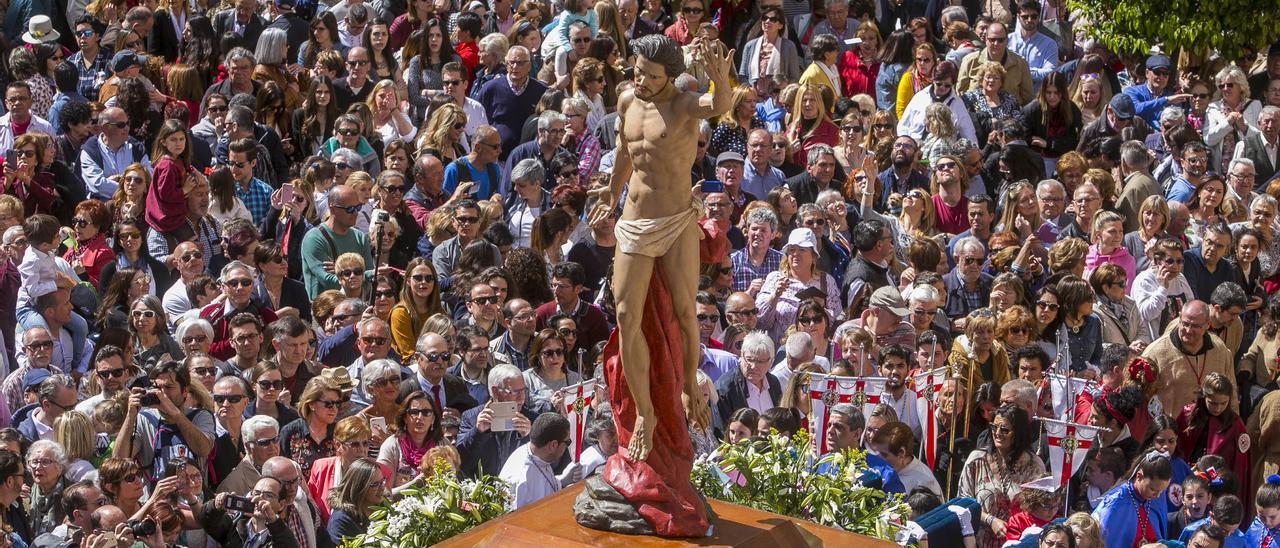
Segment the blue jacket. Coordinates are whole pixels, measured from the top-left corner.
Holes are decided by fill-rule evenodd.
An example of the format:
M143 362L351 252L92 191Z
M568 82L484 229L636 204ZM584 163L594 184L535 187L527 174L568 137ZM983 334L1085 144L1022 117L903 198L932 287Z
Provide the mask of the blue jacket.
M1227 536L1221 548L1242 548L1247 545L1245 534L1237 528L1237 529ZM1189 524L1184 528L1178 540L1184 543L1189 541L1196 531L1208 524L1209 524L1210 517L1206 517ZM1261 543L1255 543L1250 546L1259 546ZM1259 523L1255 518L1255 523Z
M1126 481L1105 494L1091 514L1101 527L1104 546L1112 547L1119 546L1132 546L1137 535L1137 512L1140 506L1144 508L1147 517L1153 529L1157 540L1167 538L1167 497L1164 493L1150 500L1139 501L1131 481Z
M1142 118L1152 127L1158 127L1158 119L1164 108L1169 105L1168 96L1172 94L1172 87L1167 87L1159 97L1153 95L1150 88L1145 84L1127 87L1122 92L1129 96L1133 101L1137 115Z
M1263 524L1260 518L1255 518L1244 534L1244 546L1260 546L1263 539L1270 534L1272 546L1278 540L1280 540L1280 529L1276 530L1268 530Z

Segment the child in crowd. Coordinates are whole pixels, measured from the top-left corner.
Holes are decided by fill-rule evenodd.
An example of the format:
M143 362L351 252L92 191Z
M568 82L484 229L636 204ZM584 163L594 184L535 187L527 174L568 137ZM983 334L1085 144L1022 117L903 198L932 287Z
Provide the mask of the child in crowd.
M1233 495L1227 494L1215 500L1208 517L1203 518L1187 525L1179 537L1182 542L1188 543L1197 531L1207 526L1214 526L1223 532L1226 538L1222 548L1240 548L1244 546L1244 534L1238 530L1244 518L1244 507L1239 498Z

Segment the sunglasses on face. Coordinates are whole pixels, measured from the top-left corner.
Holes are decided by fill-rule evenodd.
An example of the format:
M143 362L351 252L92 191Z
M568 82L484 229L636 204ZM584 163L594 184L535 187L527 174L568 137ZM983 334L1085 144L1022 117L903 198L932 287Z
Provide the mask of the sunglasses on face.
M248 165L248 162L235 160L228 160L227 164L238 169L242 169Z
M363 273L361 270L353 269L344 269L338 272L338 277L343 278L351 277Z
M360 211L363 206L362 204L354 204L356 205L344 206L338 206L336 205L332 206L332 209L340 210L353 215Z
M563 357L565 354L564 350L560 349L550 349L546 350L542 350L540 354L544 357Z
M380 379L370 383L370 387L374 388L378 388L392 384L396 384L400 382L399 376L395 377L388 377Z
M715 321L719 322L720 316L717 314L696 314L697 321L702 322Z
M449 355L448 352L425 352L423 353L419 353L420 356L424 358L429 362L435 362L446 361Z
M479 222L479 217L469 216L456 216L455 221L459 224L474 224Z
M132 317L136 319L139 318L148 318L148 319L157 317L155 311L148 309L142 310L136 310L132 311Z
M198 376L214 376L218 370L214 367L198 367L191 369L193 373Z
M193 335L195 336L182 337L182 344L191 344L202 343L206 341L207 337L204 335Z
M496 304L499 299L496 295L494 296L480 297L476 297L469 299L472 303L480 305L487 305Z
M361 341L369 345L377 346L381 346L387 344L388 339L384 337L361 337Z
M349 137L351 136L355 136L359 134L359 130L351 128L343 128L335 131L340 135Z
M75 32L76 36L84 38L91 37L94 33L94 31L90 29L85 29Z
M258 387L265 391L275 390L276 391L283 390L285 385L282 380L269 381L261 380L257 382Z
M375 292L375 297L378 298L393 299L396 297L396 293L393 290L387 289L383 290L379 290Z
M425 408L418 408L414 409L409 409L405 411L406 416L415 416L424 417L433 416L434 414L433 410Z
M339 400L316 400L315 404L316 403L322 405L326 409L335 409L344 403L343 401ZM350 444L361 443L367 446L367 442L347 442Z
M73 218L71 225L76 228L82 228L88 225L90 223L86 220L81 218Z
M243 278L237 278L224 281L223 285L229 288L236 288L247 287L251 286L253 282L251 279Z

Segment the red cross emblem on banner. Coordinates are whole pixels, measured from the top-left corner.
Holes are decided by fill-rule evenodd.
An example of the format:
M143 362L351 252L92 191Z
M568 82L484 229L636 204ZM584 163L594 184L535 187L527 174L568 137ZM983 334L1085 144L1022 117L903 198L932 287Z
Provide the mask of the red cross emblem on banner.
M851 404L861 407L868 405L874 405L880 403L880 394L872 394L870 395L866 393L866 381L862 379L858 379L855 383L855 390L852 396Z
M838 403L850 403L853 394L840 394L837 378L833 376L827 376L824 391L811 390L809 395L811 399L819 400L823 402L824 406L823 415L824 419L829 416L831 407ZM826 436L826 432L812 432L811 436L818 441L819 445L820 454L824 454L828 451ZM821 424L826 424L825 419Z
M1076 425L1068 423L1065 427L1065 433L1061 436L1056 436L1050 435L1048 439L1048 445L1060 447L1064 451L1063 461L1062 476L1060 479L1060 486L1066 486L1074 470L1073 462L1075 449L1089 449L1092 445L1093 440L1089 439L1081 439L1076 436Z
M594 397L594 390L589 394L585 393L584 387L586 383L579 383L574 390L574 398L566 403L566 412L574 415L576 419L573 423L574 428L573 445L573 461L577 463L583 449L583 435L585 414Z

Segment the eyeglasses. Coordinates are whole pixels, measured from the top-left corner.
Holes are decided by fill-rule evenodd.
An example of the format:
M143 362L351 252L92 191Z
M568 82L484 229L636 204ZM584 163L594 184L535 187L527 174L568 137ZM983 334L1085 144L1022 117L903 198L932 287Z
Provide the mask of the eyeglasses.
M353 269L343 269L337 273L338 277L343 278L352 277L358 274L363 274L363 270Z
M230 404L237 404L244 400L246 396L242 395L215 395L212 396L216 404L222 404L226 403Z
M979 257L964 257L961 264L968 265L981 264L983 261L983 259Z
M1208 93L1196 93L1192 94L1192 96L1197 99L1206 99L1208 98L1212 95Z
M505 60L505 64L509 66L520 66L531 63L531 60L521 59L513 59L509 60Z
M433 362L446 361L449 355L449 352L421 352L417 354L424 358L429 362Z
M126 233L120 233L117 235L117 239L123 241L133 240L137 240L141 238L141 234L136 232L130 232Z
M1235 83L1231 82L1224 82L1217 85L1218 89L1222 90L1226 90L1231 89L1235 87Z
M765 16L761 18L761 22L778 23L782 23L782 19L776 17L770 16Z
M384 192L404 193L406 186L404 185L386 185L381 187Z
M803 325L816 325L824 321L826 319L822 316L814 315L797 317L797 323Z
M72 218L71 225L76 228L81 228L87 226L90 222L82 218Z
M470 299L470 302L480 305L489 305L498 303L499 297L495 296L476 297Z
M783 142L776 142L771 144L774 149L784 149L787 147L787 143Z
M1043 301L1037 301L1036 304L1037 308L1050 311L1055 311L1059 309L1060 304Z
M344 403L343 401L339 400L316 400L315 404L316 403L321 405L327 409L335 409Z
M452 129L456 131L457 130L461 130L465 128L465 123L461 122L457 122L452 125Z
M851 124L849 125L845 125L841 127L841 130L847 132L860 133L864 132L862 126L857 124Z
M479 222L480 218L476 216L457 216L453 219L459 224L469 225L470 224L475 224Z
M20 158L34 158L36 154L35 150L27 149L20 149L16 151L16 155Z
M825 226L827 223L826 219L822 218L810 218L812 219L805 220L802 224L807 227L814 226Z
M142 310L136 310L132 311L132 317L136 319L139 318L155 318L156 316L155 311L148 309Z
M371 62L367 60L351 60L346 63L349 65L357 67L366 65Z
M955 162L948 161L946 162L938 162L935 166L937 170L949 171L954 169L958 167Z
M1027 334L1029 330L1025 327L1012 327L1008 329L1009 334L1022 335Z
M267 436L255 441L247 441L244 443L248 446L263 447L268 447L279 443L278 436Z
M746 315L755 316L759 314L759 308L750 308L752 309L734 310L726 310L726 315Z
M411 277L412 281L420 283L434 282L436 278L432 275L428 274L412 274Z
M703 13L704 9L700 7L694 6L690 6L688 7L684 7L680 10L684 13Z
M242 169L248 165L248 162L244 161L232 160L228 160L227 164L238 169Z
M878 124L874 124L872 129L885 131L889 130L893 130L895 126L893 124L883 123Z
M180 256L179 259L184 262L189 262L195 260L199 260L203 258L202 253L197 252L195 253L189 253L185 255Z
M127 371L125 368L117 368L119 369L99 370L95 371L96 375L101 379L116 378L124 377Z
M346 170L351 169L351 165L344 162L335 162L334 165L336 169L341 170Z
M201 343L206 342L207 338L204 334L183 337L181 342L184 344L192 344Z
M30 350L35 351L51 349L54 345L53 340L48 340L44 341L37 341L30 343L26 344L25 347ZM123 369L119 370L123 372Z
M359 130L351 128L341 128L336 130L339 135L346 136L355 136L359 134Z
M395 299L396 295L395 291L388 289L375 291L375 297L380 298Z
M94 33L94 31L90 29L83 29L85 30L76 31L75 35L79 37L86 38L92 36Z
M1012 434L1013 432L1012 428L1006 426L1000 425L991 425L991 433L994 435L1005 435Z
M406 416L421 416L419 417L433 416L435 412L431 409L427 408L418 408L414 409L407 409L405 412Z
M225 287L232 288L250 287L254 282L248 278L236 278L228 280L222 282Z
M376 346L387 345L388 339L384 337L361 337L361 339L364 343Z
M548 349L540 352L541 356L546 357L561 357L565 355L564 349Z
M257 382L258 387L265 391L272 390L278 391L284 389L285 385L282 380L269 381L261 380Z
M697 314L697 321L701 322L705 322L710 321L717 322L720 320L720 316L717 314Z

